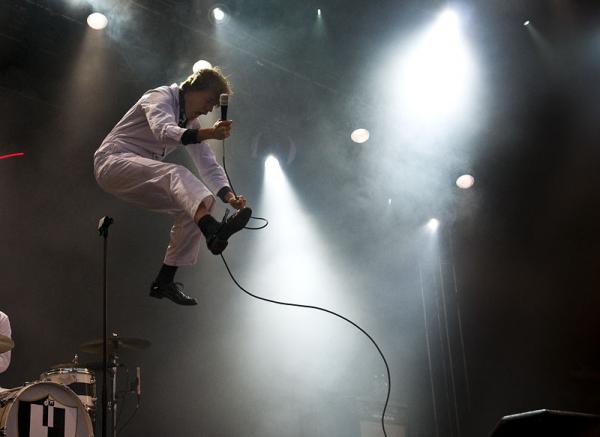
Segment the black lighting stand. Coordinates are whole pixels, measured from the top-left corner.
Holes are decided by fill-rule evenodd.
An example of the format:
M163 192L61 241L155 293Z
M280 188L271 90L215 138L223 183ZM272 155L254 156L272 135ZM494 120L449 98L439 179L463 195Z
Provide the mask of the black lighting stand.
M103 371L102 394L102 410L101 437L107 437L107 426L108 404L107 386L108 374L108 353L107 330L107 270L108 248L108 229L114 220L108 216L104 216L99 220L98 231L100 236L104 238L103 259Z

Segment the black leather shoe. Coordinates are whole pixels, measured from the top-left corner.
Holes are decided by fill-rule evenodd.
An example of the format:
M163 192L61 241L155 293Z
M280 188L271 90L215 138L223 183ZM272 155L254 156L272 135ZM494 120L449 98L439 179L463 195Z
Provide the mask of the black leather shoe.
M178 282L172 282L165 284L161 284L156 281L151 285L150 296L160 299L167 298L177 304L189 306L192 305L197 305L197 300L183 293L183 284Z
M239 210L218 227L215 232L210 235L206 238L208 249L215 255L221 254L228 244L228 239L235 233L243 229L250 219L252 212L250 208L246 207Z

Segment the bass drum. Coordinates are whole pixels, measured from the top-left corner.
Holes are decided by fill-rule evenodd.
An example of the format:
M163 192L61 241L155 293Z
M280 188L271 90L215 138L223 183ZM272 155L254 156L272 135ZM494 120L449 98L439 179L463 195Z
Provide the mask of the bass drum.
M50 435L64 437L93 437L93 426L85 407L75 393L64 385L48 382L37 382L25 386L0 392L0 436L7 437L46 437Z

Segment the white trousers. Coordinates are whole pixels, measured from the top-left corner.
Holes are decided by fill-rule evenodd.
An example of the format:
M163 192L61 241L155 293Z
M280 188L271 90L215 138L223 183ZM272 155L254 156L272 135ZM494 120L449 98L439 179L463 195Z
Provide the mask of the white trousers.
M171 229L170 240L164 259L165 264L173 266L188 266L196 263L200 245L205 240L193 218L201 203L209 213L215 205L215 198L205 185L190 171L186 167L142 157L133 153L116 153L97 157L94 163L94 173L97 181L102 189L124 200L150 210L175 215L175 222Z

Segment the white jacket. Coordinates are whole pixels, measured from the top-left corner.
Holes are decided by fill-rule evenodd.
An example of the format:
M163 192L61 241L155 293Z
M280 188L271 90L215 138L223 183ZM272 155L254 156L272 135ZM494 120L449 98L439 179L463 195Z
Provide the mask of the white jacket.
M161 161L181 144L181 137L187 128L194 129L201 128L198 118L188 121L186 128L178 127L179 109L179 88L176 83L170 86L163 86L147 91L122 118L105 138L94 156L96 161L107 155L118 153L129 152L143 157ZM214 154L207 141L202 142L184 146L191 157L198 171L200 177L209 190L215 195L222 188L229 185L224 170L217 161Z

